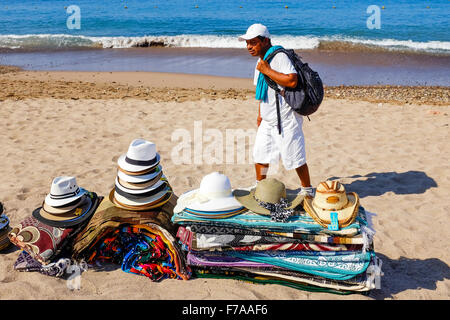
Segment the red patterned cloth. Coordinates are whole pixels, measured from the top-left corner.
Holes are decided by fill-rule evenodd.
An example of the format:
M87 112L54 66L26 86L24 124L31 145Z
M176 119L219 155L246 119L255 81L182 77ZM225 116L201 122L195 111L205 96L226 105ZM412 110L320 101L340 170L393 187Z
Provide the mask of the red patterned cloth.
M47 264L50 263L52 258L59 253L68 242L70 236L74 230L73 228L62 228L52 227L45 224L30 216L16 226L9 232L8 236L11 242L18 247L24 250L36 260L43 264Z

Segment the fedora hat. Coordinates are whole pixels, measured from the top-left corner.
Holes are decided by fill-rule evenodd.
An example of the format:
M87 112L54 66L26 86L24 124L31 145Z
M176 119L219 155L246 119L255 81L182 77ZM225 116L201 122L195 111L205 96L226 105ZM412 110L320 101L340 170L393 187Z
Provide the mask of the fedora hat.
M112 189L109 194L109 199L116 207L121 208L126 210L137 211L145 211L157 208L163 205L169 201L173 193L171 188L168 184L165 189L151 197L136 199L129 199L123 196L116 192L116 188Z
M198 211L205 212L209 212L213 213L218 211L235 210L243 207L234 197L232 193L231 184L227 176L218 172L212 172L202 178L199 188L185 193L180 196L177 201L177 204L174 209L174 213L178 213L187 208Z
M75 226L80 224L90 218L98 205L98 198L96 194L92 192L86 192L86 194L78 201L76 205L71 205L72 209L68 211L62 212L62 210L55 213L54 208L50 207L44 203L42 207L36 208L32 213L33 217L42 222L50 226L54 227L65 228ZM46 211L48 210L53 212Z
M141 189L133 189L127 188L120 184L118 177L116 177L115 184L115 188L116 192L125 197L132 199L136 199L147 198L157 194L162 191L166 189L167 185L167 179L160 179L154 184L148 187Z
M293 211L296 207L302 203L304 196L293 192L287 191L284 184L280 181L274 178L267 178L258 182L255 188L249 190L237 189L232 193L242 205L253 212L264 215L270 215L275 221L284 221Z
M154 179L162 174L162 169L161 165L159 165L154 168L153 167L150 171L146 170L147 172L143 174L137 175L131 175L119 169L117 173L117 175L121 180L129 183L133 183L137 184L144 183L150 181Z
M75 209L80 206L81 203L85 200L86 194L83 194L80 198L70 203L63 206L56 207L50 206L44 202L43 201L42 208L48 213L57 215L60 214L64 214Z
M160 155L156 151L156 145L149 141L142 139L134 139L130 144L127 153L122 155L118 158L118 162L119 168L123 169L126 172L135 173L144 171L156 167L159 163L160 159Z
M53 179L50 190L50 192L45 198L45 203L49 206L55 207L59 207L64 206L70 203L74 202L83 196L87 192L82 188L80 188L77 184L75 177L67 176L61 176Z
M125 181L118 177L117 178L118 183L123 187L127 189L141 190L142 189L148 188L154 185L160 181L163 176L162 173L153 179L146 182L138 183L132 183Z
M340 228L348 226L355 220L359 207L359 196L354 192L346 192L344 185L337 181L327 181L319 183L316 189L315 197L306 197L304 201L304 209L315 221L324 227L328 227L331 222L330 212L337 212L338 225Z

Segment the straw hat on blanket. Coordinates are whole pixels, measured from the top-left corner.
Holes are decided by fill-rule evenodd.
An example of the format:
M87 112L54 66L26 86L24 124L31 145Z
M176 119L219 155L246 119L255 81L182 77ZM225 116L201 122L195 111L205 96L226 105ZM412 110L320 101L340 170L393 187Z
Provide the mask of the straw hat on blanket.
M179 213L185 209L189 209L193 212L198 212L205 216L224 215L228 215L240 212L243 207L233 196L232 191L231 184L227 176L218 172L213 172L203 177L199 188L185 193L178 198L177 205L175 206L174 213Z
M345 227L354 222L359 208L359 196L354 192L346 192L344 185L337 181L327 181L319 183L314 198L306 197L304 201L304 209L316 222L325 227L327 227L331 222L331 213L336 211L339 228Z
M256 213L270 216L277 221L284 221L293 213L294 209L302 203L304 196L286 189L285 185L280 181L273 178L267 178L258 182L257 186L249 191L241 189L237 189L232 193L240 203L248 209Z

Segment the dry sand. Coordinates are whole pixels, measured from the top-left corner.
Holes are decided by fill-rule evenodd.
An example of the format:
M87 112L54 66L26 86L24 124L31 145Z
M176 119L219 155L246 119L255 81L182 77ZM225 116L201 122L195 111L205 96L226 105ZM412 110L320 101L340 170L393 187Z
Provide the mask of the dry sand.
M372 219L375 230L375 251L383 262L382 288L365 295L340 296L323 293L310 293L276 285L260 285L231 280L196 279L187 281L170 280L154 283L144 277L128 274L116 268L98 272L90 270L82 274L80 290L70 291L63 280L39 274L14 271L12 267L20 251L13 247L0 254L0 299L245 299L450 299L449 205L448 196L450 190L449 141L449 122L450 106L447 87L427 90L432 98L418 104L416 100L395 99L413 88L352 88L331 88L319 111L304 123L308 164L314 186L327 178L339 178L348 190L357 192L365 209L377 215ZM229 177L234 188L248 186L254 183L254 169L247 153L244 163L206 163L212 130L225 140L229 129L256 130L257 103L252 97L251 80L196 76L183 76L146 73L123 74L117 73L76 73L14 72L1 75L0 100L0 177L0 198L13 225L17 224L41 204L53 178L60 175L75 175L80 186L106 196L114 183L118 156L125 152L133 139L140 137L156 142L164 172L177 195L199 186L200 178L213 171L221 171ZM174 151L180 142L173 135L176 129L185 129L194 136L194 125L201 126L204 141L203 162L194 163L194 148L198 148L192 140L190 163L178 164ZM290 188L298 188L299 182L294 171L287 172L281 166L272 173ZM153 93L151 97L126 95L133 90ZM217 158L226 157L225 149L218 148ZM251 142L246 141L246 150L251 150ZM393 99L381 94L385 89ZM113 90L114 85L120 88L118 93Z

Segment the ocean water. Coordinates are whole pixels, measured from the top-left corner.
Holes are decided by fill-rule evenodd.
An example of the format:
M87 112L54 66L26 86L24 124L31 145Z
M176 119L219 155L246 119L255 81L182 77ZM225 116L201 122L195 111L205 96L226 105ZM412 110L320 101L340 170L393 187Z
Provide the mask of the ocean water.
M21 49L87 47L122 48L138 46L157 45L183 47L242 48L244 43L237 41L237 36L244 33L250 24L258 22L267 25L276 42L292 49L333 48L355 44L378 47L388 50L408 50L450 54L450 0L388 0L384 1L372 0L297 0L272 1L262 0L199 0L195 1L179 0L162 1L124 0L2 0L0 4L0 48Z
M16 65L29 70L126 71L150 71L191 73L252 78L256 60L245 51L245 43L236 40L252 23L263 23L268 27L273 39L271 43L298 50L319 73L327 85L353 84L450 85L450 0L369 0L291 0L279 1L257 0L199 0L195 1L171 0L0 0L0 64Z

